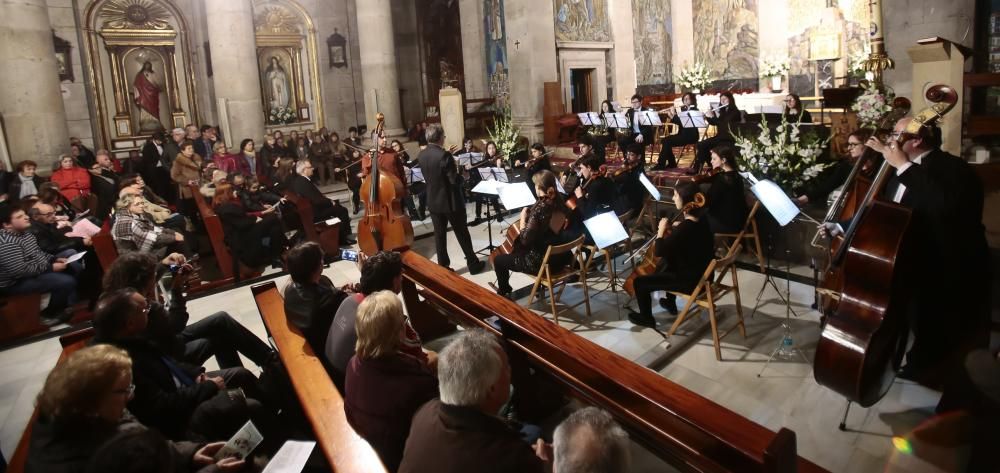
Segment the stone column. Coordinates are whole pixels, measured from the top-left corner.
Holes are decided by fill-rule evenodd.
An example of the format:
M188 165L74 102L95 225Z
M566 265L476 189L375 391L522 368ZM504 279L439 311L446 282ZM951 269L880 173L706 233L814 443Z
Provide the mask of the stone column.
M228 132L225 137L228 145L235 146L245 137L261 142L265 131L264 112L256 53L252 3L248 1L214 0L205 0L206 11L210 17L221 21L210 21L208 34L211 52L213 75L212 80L217 102L225 102L225 107L219 109L219 124L224 130L228 127ZM294 107L294 97L290 97L290 105Z
M553 3L548 1L528 0L505 0L506 36L509 67L510 99L513 123L520 128L520 133L533 141L541 141L543 130L544 83L558 81L553 14Z
M613 83L611 97L625 103L626 99L635 93L637 87L636 66L633 31L633 13L631 0L609 0L608 4L614 47L611 51L611 62L613 66ZM606 91L601 91L601 98L607 95ZM601 106L598 101L594 108Z
M385 131L390 136L399 136L405 132L402 126L396 55L393 34L390 0L364 0L356 2L357 21L359 26L358 35L366 115L365 119L370 132L375 126L375 113L382 112L385 116Z
M463 61L465 93L466 98L484 98L491 96L486 75L485 50L484 14L483 0L459 0L460 17L462 36Z
M0 5L0 65L0 113L4 118L11 161L15 164L19 161L28 159L38 162L40 171L48 171L60 155L69 152L68 130L65 108L61 94L57 63L55 58L51 27L46 0L1 0Z

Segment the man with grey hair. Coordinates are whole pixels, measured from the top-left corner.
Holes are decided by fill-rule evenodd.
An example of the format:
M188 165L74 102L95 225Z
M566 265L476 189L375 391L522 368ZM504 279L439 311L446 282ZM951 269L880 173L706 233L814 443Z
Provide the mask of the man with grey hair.
M554 456L553 473L626 473L630 466L629 438L627 434L613 419L607 412L595 407L586 407L575 412L558 425L555 431L553 443ZM536 445L536 454L545 459L550 459L547 447L540 439Z
M449 150L445 150L442 145L445 136L441 124L429 124L425 130L428 146L420 152L417 158L426 182L427 208L430 214L434 231L437 258L438 264L450 268L450 261L447 243L447 227L450 223L465 256L470 274L477 274L485 268L485 264L479 260L473 248L467 225L467 217L462 182L455 159Z
M438 371L440 398L430 401L420 408L414 416L399 473L417 472L462 473L474 471L478 473L544 472L544 463L520 437L518 432L514 431L496 415L509 398L511 373L506 354L495 336L479 328L463 332L440 353L438 360Z
M295 168L296 174L290 177L288 187L290 191L305 199L309 200L313 207L314 221L321 222L335 217L340 220L339 229L339 245L344 246L355 244L356 240L350 239L351 229L351 220L347 209L338 203L340 201L332 201L326 197L312 180L314 168L310 160L304 159L296 162Z

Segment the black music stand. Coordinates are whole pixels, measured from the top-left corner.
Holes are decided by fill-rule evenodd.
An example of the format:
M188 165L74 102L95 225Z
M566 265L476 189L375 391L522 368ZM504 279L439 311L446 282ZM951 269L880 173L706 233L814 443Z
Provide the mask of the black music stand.
M499 187L509 182L509 178L506 172L501 168L477 168L482 179L470 192L486 197L486 213L488 233L488 245L475 253L480 254L489 255L497 246L493 244L492 233L492 226L493 216L491 212L493 206L489 199L499 199Z

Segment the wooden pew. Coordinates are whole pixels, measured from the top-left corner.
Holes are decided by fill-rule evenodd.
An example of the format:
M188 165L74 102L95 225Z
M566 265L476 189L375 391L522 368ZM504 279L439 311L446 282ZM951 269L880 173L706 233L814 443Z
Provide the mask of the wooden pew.
M50 329L41 322L40 309L42 293L23 294L0 297L0 343L19 339L46 332Z
M25 469L31 435L32 427L36 420L38 413L36 409L33 413L22 435L12 456L9 461L7 473L23 473ZM93 335L93 328L87 328L64 335L59 340L63 349L57 363L61 363L75 352L85 347L88 341Z
M223 279L212 283L214 287L220 286L246 279L254 278L261 275L261 271L249 268L234 258L225 241L224 229L220 218L207 202L197 186L193 184L188 184L198 208Z
M667 379L557 325L484 288L433 263L413 251L403 253L404 276L402 293L410 320L423 339L430 339L454 329L452 323L489 330L505 339L513 364L522 359L537 372L546 374L569 395L610 412L630 433L632 437L668 463L684 471L783 472L819 472L824 470L811 462L797 456L794 432L784 428L775 433ZM492 316L500 317L502 332L483 320Z
M320 244L326 255L339 255L339 229L342 222L332 225L328 225L324 222L315 222L315 216L311 202L295 193L290 191L286 191L284 197L295 206L302 228L306 240L315 242Z
M378 456L368 443L357 434L346 420L343 399L330 378L322 362L315 354L299 330L288 322L284 312L283 299L274 282L269 282L252 286L252 292L269 336L273 342L287 371L304 412L313 428L317 441L333 471L340 473L374 473L386 471Z

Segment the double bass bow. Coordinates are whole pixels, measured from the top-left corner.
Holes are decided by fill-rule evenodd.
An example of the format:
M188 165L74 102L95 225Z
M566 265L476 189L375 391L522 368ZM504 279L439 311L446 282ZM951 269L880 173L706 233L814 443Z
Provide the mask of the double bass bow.
M844 235L843 242L833 254L820 290L824 297L823 307L825 322L817 345L814 363L814 376L818 383L865 407L871 406L883 397L893 382L906 344L906 298L904 277L913 263L907 239L911 218L911 210L895 203L876 200L892 167L885 159ZM934 85L924 94L931 106L920 112L907 126L899 142L899 146L925 126L931 126L956 105L959 96L955 90L945 85Z
M414 240L413 229L409 218L403 210L402 199L406 192L405 185L395 176L380 171L378 163L378 147L379 139L384 132L384 115L379 112L376 116L377 124L372 134L374 146L370 152L372 167L371 173L362 181L360 192L365 212L358 225L358 243L363 253L369 256L383 250L399 250L409 248Z

